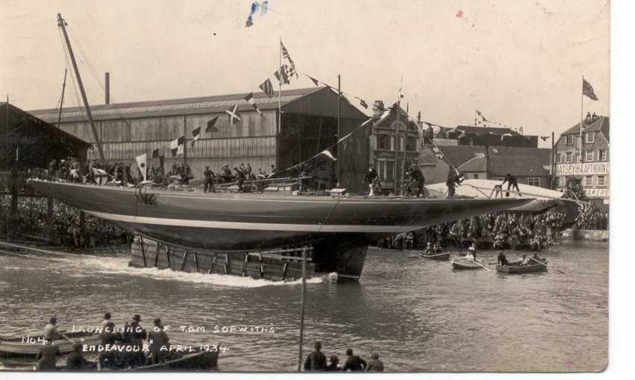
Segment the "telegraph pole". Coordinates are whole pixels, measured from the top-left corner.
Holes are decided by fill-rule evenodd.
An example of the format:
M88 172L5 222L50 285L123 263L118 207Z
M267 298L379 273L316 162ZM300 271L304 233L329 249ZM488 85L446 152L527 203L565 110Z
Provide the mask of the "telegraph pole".
M70 42L66 29L66 23L59 12L58 15L58 26L61 27L68 49L71 60L72 65L76 75L77 81L87 114L92 131L95 142L97 146L99 157L101 161L105 161L104 155L92 114L87 98L81 77L78 68L72 48Z

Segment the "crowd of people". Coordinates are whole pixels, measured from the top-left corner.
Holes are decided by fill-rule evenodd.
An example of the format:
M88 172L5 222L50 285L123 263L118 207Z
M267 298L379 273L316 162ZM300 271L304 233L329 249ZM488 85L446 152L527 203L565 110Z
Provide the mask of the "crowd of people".
M73 346L73 351L67 359L65 369L75 371L87 370L93 368L97 365L98 369L128 369L146 365L157 364L183 356L172 350L167 349L170 345L170 340L159 317L153 320L154 325L148 333L141 324L141 315L134 315L131 320L122 327L116 327L109 312L106 312L100 327L97 332L102 347L122 346L122 350L100 350L97 363L88 362L84 357L82 344L78 343ZM44 330L45 343L39 350L36 360L36 369L42 371L56 370L57 359L60 354L59 347L52 342L58 339L69 339L58 330L56 317L51 317ZM143 350L144 345L148 347L149 352L147 356Z
M577 229L598 230L609 230L609 216L608 212L600 212L596 206L592 206L590 207L586 207L581 213L576 223Z
M433 246L440 247L462 247L466 242L477 241L490 242L495 249L521 249L544 250L550 246L561 228L565 219L565 214L557 211L549 211L544 213L533 215L508 212L484 215L424 228L417 231L395 235L379 241L378 246L383 248L398 249L424 249L429 243Z
M371 355L371 360L367 361L363 359L359 356L354 354L351 348L346 349L346 359L340 367L340 361L337 355L331 355L328 364L326 356L321 350L322 347L321 342L316 342L314 346L314 351L309 354L305 359L303 367L304 371L319 372L364 372L384 372L384 365L376 352Z
M80 210L59 202L55 202L53 208L54 224L51 238L47 234L47 219L48 209L47 198L23 197L18 198L18 210L17 217L9 222L8 218L10 214L11 196L3 196L0 200L0 220L3 224L12 223L11 228L13 234L20 236L45 240L52 238L53 242L67 247L84 248L102 247L110 245L125 244L132 242L132 235L116 225L104 220L85 215L83 230L80 224Z

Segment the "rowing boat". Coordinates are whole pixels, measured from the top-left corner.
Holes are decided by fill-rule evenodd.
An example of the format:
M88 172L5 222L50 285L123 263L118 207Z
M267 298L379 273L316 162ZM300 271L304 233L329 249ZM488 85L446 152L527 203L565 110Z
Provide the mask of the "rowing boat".
M439 260L444 261L449 260L450 256L450 253L446 252L442 252L442 253L433 254L429 254L419 253L419 256L425 258L433 260Z
M163 371L168 370L193 371L218 370L218 364L219 350L203 350L197 348L195 353L185 355L182 357L177 359L166 361L162 363L147 365L130 369L132 371Z
M542 259L539 263L534 261L533 263L525 265L520 265L520 263L510 263L504 266L499 264L496 266L498 272L513 274L518 274L536 272L542 271L547 269L548 259Z
M481 263L483 262L469 259L460 258L462 259L456 259L451 261L453 269L465 270L478 269L483 269L486 263Z
M43 344L44 340L43 336L37 336L33 337L27 336L25 337L0 337L0 356L5 357L35 357L38 353ZM88 344L99 344L100 340L98 335L86 332L73 332L65 334L77 343ZM58 346L62 355L72 353L74 344L64 338L54 339L53 343Z

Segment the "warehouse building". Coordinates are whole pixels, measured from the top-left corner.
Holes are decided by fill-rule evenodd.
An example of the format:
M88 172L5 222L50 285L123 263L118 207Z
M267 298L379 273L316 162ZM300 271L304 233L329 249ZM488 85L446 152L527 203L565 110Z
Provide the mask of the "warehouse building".
M339 106L337 93L327 86L282 91L279 99L277 91L271 98L263 93L254 93L254 99L260 113L245 99L247 93L182 99L96 105L91 109L106 160L134 164L135 157L144 153L150 155L157 148L165 158L165 166L169 167L176 163L187 163L198 178L208 165L215 172L227 163L231 168L249 163L257 174L259 168L268 172L273 164L280 170L303 162L337 143L338 107L340 120L340 138L355 130L353 135L338 147L333 147L330 152L339 159L341 185L353 191L363 190L363 177L368 165L369 131L358 128L368 117L342 97ZM84 108L69 108L63 110L59 126L62 130L91 143L95 142ZM59 109L30 111L36 116L48 122L57 124ZM182 137L184 142L182 152L173 157L171 151L171 142ZM227 112L236 105L240 120L234 119L232 123ZM199 128L201 135L192 147L193 131ZM97 150L89 152L88 159L98 159ZM328 163L326 171L335 171L336 163ZM206 132L208 123L217 118L210 132ZM282 111L282 124L278 120L279 100ZM158 158L152 164L158 167ZM333 172L332 183L337 179Z

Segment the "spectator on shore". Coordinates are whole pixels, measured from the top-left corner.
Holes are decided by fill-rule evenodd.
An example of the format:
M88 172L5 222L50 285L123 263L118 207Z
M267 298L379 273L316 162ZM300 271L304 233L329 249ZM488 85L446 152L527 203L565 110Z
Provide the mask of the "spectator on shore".
M384 366L383 361L379 360L379 356L376 352L371 355L371 359L368 363L368 367L367 365L366 370L368 372L383 372L384 370Z
M314 346L315 350L308 355L304 363L304 371L322 371L326 370L326 357L321 351L321 342L317 341Z
M358 356L353 354L353 350L349 348L346 351L347 359L342 369L344 372L349 371L354 372L363 371L366 369L367 365L366 361L365 361Z

